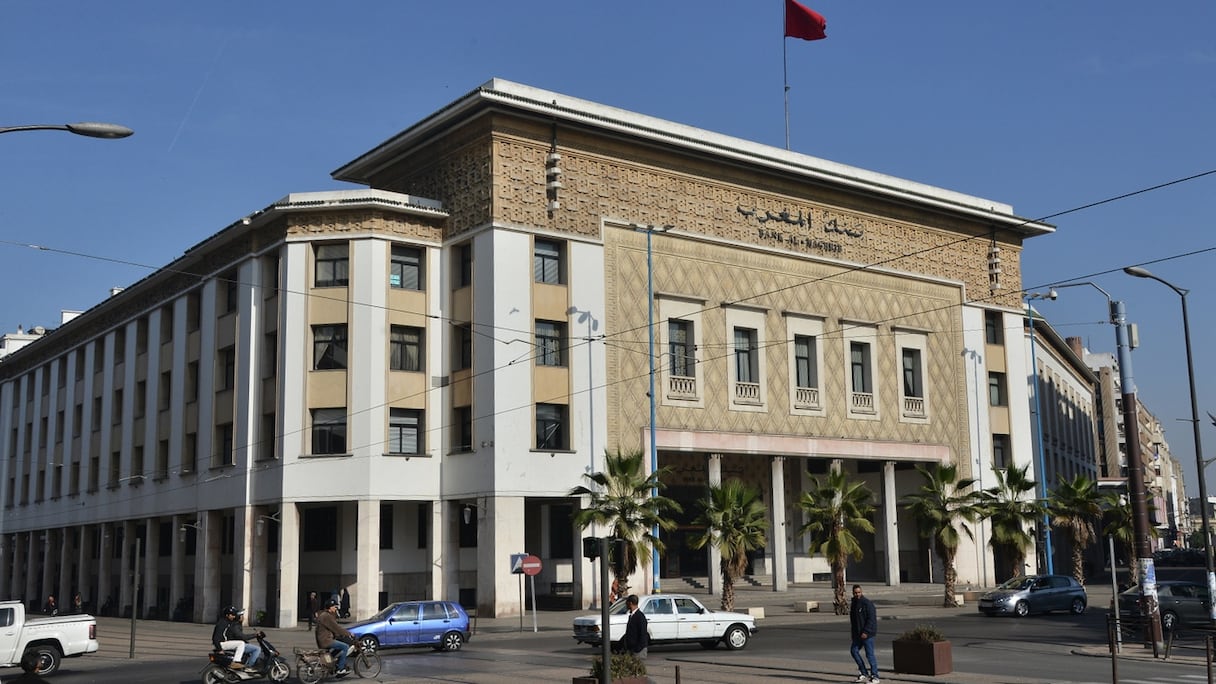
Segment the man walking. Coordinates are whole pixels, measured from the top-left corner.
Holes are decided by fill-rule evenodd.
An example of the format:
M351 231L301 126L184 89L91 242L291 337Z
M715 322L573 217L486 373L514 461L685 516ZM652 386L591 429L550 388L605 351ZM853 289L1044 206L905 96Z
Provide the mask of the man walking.
M874 643L877 627L877 618L874 603L864 596L861 586L855 584L852 589L853 597L850 608L850 620L852 641L850 652L859 669L860 673L856 681L860 683L880 684ZM862 658L860 650L863 646L865 650L866 660ZM868 660L869 674L867 674L867 664Z
M639 610L639 598L631 593L626 600L628 612L628 620L625 634L623 640L625 650L640 658L646 658L648 653L649 638L647 617Z

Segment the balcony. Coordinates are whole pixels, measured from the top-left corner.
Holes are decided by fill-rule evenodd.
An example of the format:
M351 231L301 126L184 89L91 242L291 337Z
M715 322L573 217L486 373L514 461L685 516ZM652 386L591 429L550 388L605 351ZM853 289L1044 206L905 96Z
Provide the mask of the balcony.
M697 400L697 383L695 377L674 376L670 376L668 382L668 391L667 396L670 399L685 400Z
M902 412L905 417L918 418L923 418L927 417L925 399L921 397L913 397L905 396L903 399L903 407Z
M734 390L734 402L740 404L758 405L761 403L760 398L760 387L759 383L743 382L736 382Z
M816 410L821 409L820 396L819 389L812 387L795 387L794 407L798 409L809 410Z
M876 414L875 398L873 393L859 392L855 391L851 393L851 412L861 414Z

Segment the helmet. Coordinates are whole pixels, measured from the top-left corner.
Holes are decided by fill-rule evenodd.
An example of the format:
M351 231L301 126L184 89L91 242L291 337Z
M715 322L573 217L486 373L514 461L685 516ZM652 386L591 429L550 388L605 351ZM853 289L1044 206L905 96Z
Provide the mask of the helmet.
M325 601L324 606L325 609L339 605L339 602L331 598Z
M239 615L244 611L241 611L235 607L230 605L224 608L223 613L225 615Z

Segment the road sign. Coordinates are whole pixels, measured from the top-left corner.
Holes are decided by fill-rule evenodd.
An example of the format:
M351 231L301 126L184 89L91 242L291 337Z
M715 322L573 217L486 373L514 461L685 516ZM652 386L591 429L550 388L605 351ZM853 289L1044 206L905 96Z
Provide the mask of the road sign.
M522 574L523 570L522 566L524 559L528 558L530 554L523 553L511 554L510 561L511 574Z
M534 555L528 555L522 560L521 567L523 573L530 576L538 575L542 569L542 563L540 558Z

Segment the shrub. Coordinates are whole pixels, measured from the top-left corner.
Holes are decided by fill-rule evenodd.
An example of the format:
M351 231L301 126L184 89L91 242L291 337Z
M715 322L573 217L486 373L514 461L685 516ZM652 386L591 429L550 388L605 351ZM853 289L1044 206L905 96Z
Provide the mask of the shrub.
M645 662L631 653L615 653L611 655L610 676L612 680L636 677L644 677L647 673ZM598 656L593 659L590 672L591 676L599 679L602 669L602 658Z
M896 640L905 641L915 641L934 642L947 641L945 635L933 625L918 624L913 628L900 635Z

